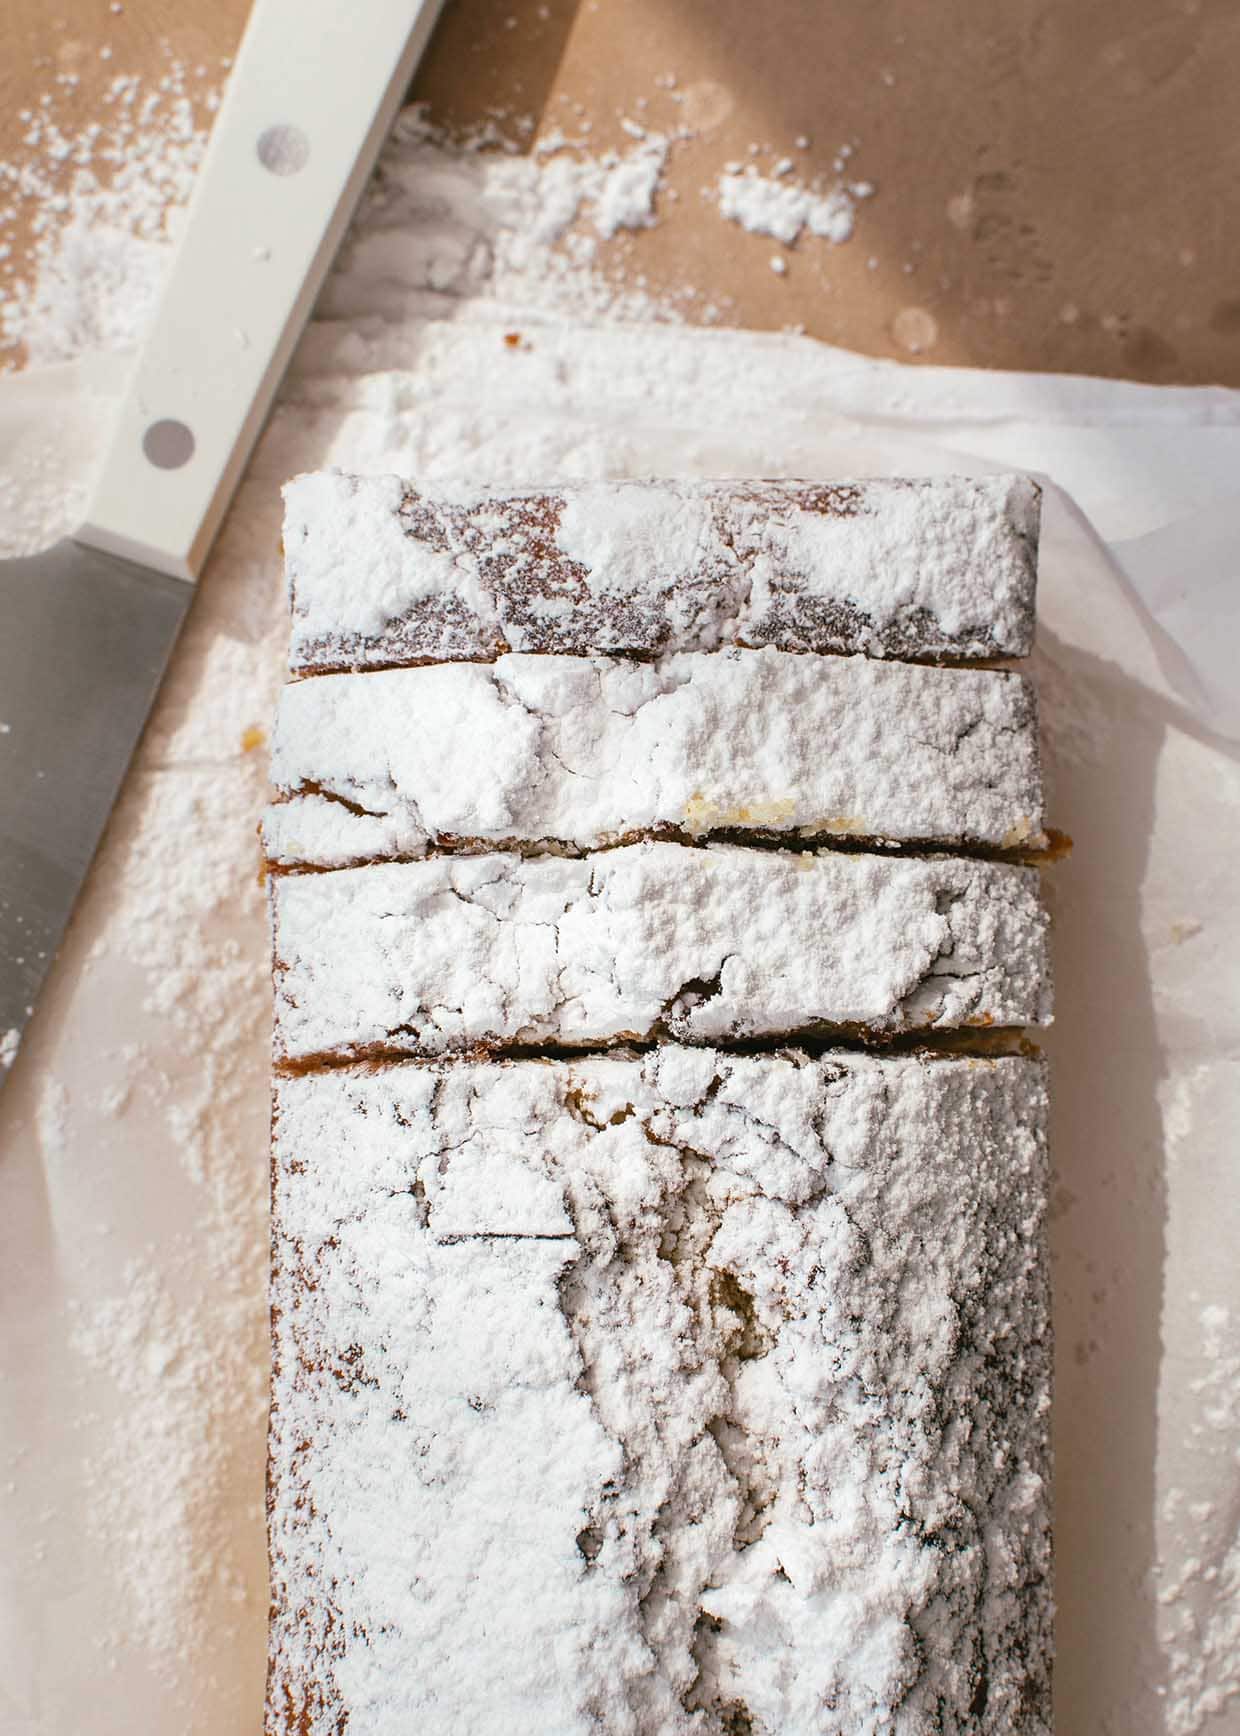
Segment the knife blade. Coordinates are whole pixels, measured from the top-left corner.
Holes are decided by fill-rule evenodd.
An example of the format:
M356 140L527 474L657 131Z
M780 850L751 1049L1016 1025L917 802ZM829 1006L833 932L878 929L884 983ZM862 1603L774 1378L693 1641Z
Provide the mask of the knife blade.
M371 0L352 8L331 0L256 0L195 187L169 278L130 383L86 522L75 535L40 553L0 562L0 1083L7 1074L134 753L200 572L318 290L438 15L443 0Z
M0 563L0 914L0 1037L13 1050L48 970L124 776L193 591L191 584L66 540L32 557Z

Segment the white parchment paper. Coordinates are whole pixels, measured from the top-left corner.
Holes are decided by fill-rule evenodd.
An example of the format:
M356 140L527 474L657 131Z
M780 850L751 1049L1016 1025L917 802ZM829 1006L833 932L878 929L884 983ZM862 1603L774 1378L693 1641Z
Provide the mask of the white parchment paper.
M291 471L326 464L527 481L586 474L847 475L1021 466L1048 477L1038 653L1053 821L1076 839L1072 858L1048 873L1059 979L1053 1055L1057 1357L1058 1728L1067 1736L1185 1736L1240 1731L1240 1152L1240 982L1234 860L1237 843L1235 521L1227 496L1240 454L1240 403L1230 394L876 365L796 339L645 328L532 326L520 347L502 345L513 312L481 308L465 319L323 321L312 329L204 581L181 649L55 974L0 1098L0 1727L5 1736L252 1736L260 1727L266 1587L262 1536L267 954L254 828L264 795L262 741L282 657L277 485ZM120 380L113 363L54 370L0 390L0 544L13 549L74 524Z

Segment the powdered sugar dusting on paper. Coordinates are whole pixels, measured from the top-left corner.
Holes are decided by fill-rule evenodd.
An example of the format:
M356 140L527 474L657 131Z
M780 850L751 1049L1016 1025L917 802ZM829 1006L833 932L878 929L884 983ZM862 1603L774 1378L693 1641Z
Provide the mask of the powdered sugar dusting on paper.
M266 1397L261 1377L265 1320L253 1303L253 1255L243 1246L244 1263L229 1272L220 1223L212 1235L218 1249L209 1269L209 1299L197 1302L174 1294L165 1279L163 1264L179 1252L186 1261L199 1257L200 1244L187 1238L155 1260L131 1261L119 1292L73 1310L72 1336L79 1354L124 1395L125 1411L110 1442L87 1462L92 1529L115 1547L121 1594L112 1626L93 1637L105 1656L139 1641L186 1690L197 1659L241 1653L240 1626L253 1627L261 1592L250 1563L237 1553L239 1504L250 1527L261 1514L261 1468L253 1464L253 1445L261 1429ZM135 1559L127 1540L141 1538L143 1555ZM237 1219L241 1199L229 1206L229 1219Z
M266 1587L255 1547L261 1522L267 1338L265 1279L266 1174L261 1151L268 1096L262 1061L270 993L261 966L265 910L252 856L251 813L263 790L262 765L232 737L214 766L184 761L174 770L145 769L129 781L91 895L106 907L84 974L86 1000L97 981L131 982L126 1028L142 1036L109 1056L97 1097L45 1088L38 1117L46 1151L50 1134L64 1166L81 1160L84 1138L124 1152L128 1122L158 1128L162 1168L137 1184L168 1197L163 1238L132 1253L113 1282L77 1293L68 1304L70 1341L83 1362L88 1393L100 1382L121 1399L110 1427L89 1431L81 1464L87 1522L113 1581L110 1619L92 1637L105 1660L139 1647L170 1688L186 1697L185 1729L206 1732L212 1719L196 1706L206 1670L220 1671L232 1694L256 1662ZM147 751L165 745L159 717ZM257 685L237 671L238 689Z
M1175 1570L1161 1570L1156 1584L1160 1635L1169 1663L1168 1736L1195 1736L1218 1727L1214 1721L1240 1701L1240 1533L1233 1508L1202 1497L1202 1490L1173 1485L1162 1498L1160 1521L1177 1544ZM1200 1373L1190 1383L1191 1420L1187 1425L1193 1454L1200 1461L1235 1459L1240 1438L1240 1322L1229 1308L1213 1302L1198 1309Z

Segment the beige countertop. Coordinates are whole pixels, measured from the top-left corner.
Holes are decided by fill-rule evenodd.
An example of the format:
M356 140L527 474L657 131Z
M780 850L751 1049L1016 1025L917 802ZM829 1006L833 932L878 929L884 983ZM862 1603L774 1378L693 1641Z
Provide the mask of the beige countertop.
M673 297L686 318L767 330L790 327L867 354L963 365L1094 373L1154 381L1240 384L1240 225L1226 221L1240 181L1240 132L1232 120L1240 56L1240 10L1229 0L1032 0L998 9L979 0L830 0L771 0L760 8L735 0L449 0L413 91L439 123L462 130L488 119L522 151L557 128L596 151L631 144L621 118L673 136L655 226L599 244L604 272ZM0 24L0 163L22 164L28 111L59 76L57 105L87 126L118 72L153 79L178 62L197 105L223 79L247 9L244 0L213 0L209 9L177 0L10 0ZM822 188L844 178L873 184L844 246L803 236L792 250L720 220L711 196L726 163L768 171L787 155L792 180ZM23 276L39 202L18 198L0 283Z

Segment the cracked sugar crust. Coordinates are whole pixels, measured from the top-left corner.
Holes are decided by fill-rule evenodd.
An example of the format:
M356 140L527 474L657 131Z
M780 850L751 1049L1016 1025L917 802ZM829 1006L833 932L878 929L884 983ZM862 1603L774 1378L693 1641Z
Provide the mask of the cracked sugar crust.
M443 856L423 861L274 877L275 1051L278 1061L296 1063L373 1054L427 1054L543 1044L580 1046L671 1038L705 1044L846 1028L885 1033L937 1027L1046 1024L1052 1015L1046 925L1036 870L958 857L899 858L647 842L587 857Z
M274 735L272 777L279 798L264 822L265 847L276 864L325 866L417 856L442 843L558 842L582 849L653 831L694 836L747 829L772 835L1037 848L1046 844L1034 693L1023 677L997 670L957 670L767 650L676 654L658 662L512 654L491 665L460 664L316 677L283 688Z
M1050 1729L1049 1314L1043 1227L1047 1187L1044 1068L1036 1060L722 1054L668 1047L644 1056L339 1071L278 1081L274 1146L273 1320L275 1360L269 1512L273 1591L268 1730L302 1736L375 1736L422 1728L618 1736L1045 1736Z
M586 482L546 491L494 492L461 481L414 486L399 479L327 473L301 476L286 486L284 540L292 619L291 666L295 673L452 660L489 660L503 652L652 654L735 645L950 661L1026 655L1032 645L1040 490L1020 476L822 483L760 481Z

